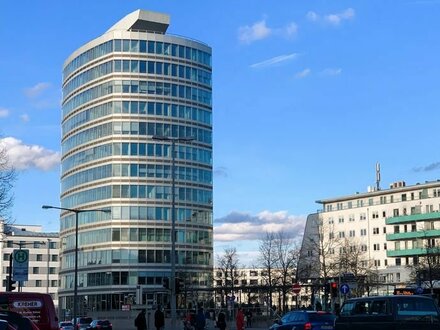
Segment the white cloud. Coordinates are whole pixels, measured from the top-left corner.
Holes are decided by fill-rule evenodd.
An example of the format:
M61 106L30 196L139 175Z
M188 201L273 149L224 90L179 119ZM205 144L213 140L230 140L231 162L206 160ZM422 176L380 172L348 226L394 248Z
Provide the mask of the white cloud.
M39 82L41 83L37 83L35 86L28 88L26 88L24 92L25 94L28 98L35 98L39 96L46 90L51 86L51 84L46 82Z
M298 31L298 25L294 22L290 22L292 23L288 24L284 30L285 34L289 37L295 37Z
M330 24L334 25L338 25L344 20L350 20L354 18L355 14L355 13L354 9L350 8L349 8L344 11L339 13L326 15L324 18L325 21Z
M342 69L340 68L325 68L321 73L322 75L329 76L333 76L340 75L342 73Z
M301 79L306 77L310 75L311 71L309 68L307 68L295 74L295 78Z
M252 26L244 26L239 28L239 40L244 43L248 44L258 40L265 39L271 34L272 30L266 26L266 22L267 21L263 20L253 24Z
M214 233L214 237L215 241L257 240L261 239L266 232L278 232L282 231L290 237L294 239L300 238L303 234L306 218L305 216L300 216L290 215L285 211L272 212L268 211L262 211L256 215L252 215L248 213L234 212L231 213L225 217L215 220Z
M265 67L277 64L290 60L294 59L299 55L296 53L291 53L293 54L289 54L277 56L267 60L250 65L251 68L254 68Z
M5 108L0 108L0 118L5 118L9 116L9 110Z
M306 14L306 18L310 21L315 22L319 20L319 16L316 12L312 11L310 11Z
M20 114L20 119L24 122L29 122L30 120L30 118L28 114L22 114L21 116Z
M20 140L11 137L0 139L0 145L4 147L8 155L10 164L17 170L23 170L32 168L36 168L45 171L51 170L60 164L60 160L61 158L60 153L50 150L49 150L37 145L26 145Z

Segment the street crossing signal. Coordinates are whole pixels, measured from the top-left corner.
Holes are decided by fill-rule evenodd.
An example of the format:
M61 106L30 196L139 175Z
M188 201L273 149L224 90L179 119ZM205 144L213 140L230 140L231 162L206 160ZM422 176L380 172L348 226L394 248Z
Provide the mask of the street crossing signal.
M184 292L184 281L180 278L175 278L175 290L176 294L178 294L182 292L183 290Z
M12 280L10 276L7 276L6 279L7 291L13 291L17 288L15 287L16 281Z

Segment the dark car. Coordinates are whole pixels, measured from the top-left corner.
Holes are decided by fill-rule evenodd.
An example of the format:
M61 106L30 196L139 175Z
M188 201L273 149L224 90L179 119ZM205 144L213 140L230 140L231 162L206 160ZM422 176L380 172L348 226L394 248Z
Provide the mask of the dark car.
M274 324L270 328L270 330L293 330L291 329L300 330L334 330L334 325L335 315L327 312L315 311L292 311L282 316L280 320L276 320Z
M413 295L412 296L394 295L392 296L383 296L356 298L346 300L341 309L335 322L335 329L340 330L356 329L357 330L407 330L440 329L440 312L434 300L429 297Z
M107 320L93 320L87 329L90 330L112 330L112 324Z
M93 321L91 317L78 317L77 320L76 325L76 329L78 330L83 329L87 329L92 321ZM72 323L74 323L73 321L72 319Z

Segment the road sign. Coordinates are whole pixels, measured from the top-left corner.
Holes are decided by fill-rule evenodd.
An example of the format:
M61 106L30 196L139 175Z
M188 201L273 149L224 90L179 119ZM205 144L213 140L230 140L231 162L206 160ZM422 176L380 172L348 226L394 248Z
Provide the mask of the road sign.
M28 281L29 261L29 250L27 249L22 249L18 250L13 250L13 280L16 281Z
M350 288L348 284L342 284L340 287L340 292L345 295L346 294L348 294L350 290Z
M293 283L292 289L293 293L297 294L301 291L301 287L300 284L296 283L294 285Z
M416 288L416 294L423 294L424 290L423 288L419 286L419 287Z

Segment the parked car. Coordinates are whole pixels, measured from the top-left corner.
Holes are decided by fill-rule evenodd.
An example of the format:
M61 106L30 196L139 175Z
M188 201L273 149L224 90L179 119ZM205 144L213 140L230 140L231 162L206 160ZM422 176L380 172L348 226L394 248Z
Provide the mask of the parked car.
M93 320L90 324L87 330L112 330L112 324L107 320Z
M76 325L76 329L78 330L83 329L87 329L90 324L93 320L91 317L78 317L77 320ZM72 318L72 323L74 323L73 320Z
M70 321L61 321L63 322L59 322L59 330L74 330L74 327L72 322Z
M281 319L275 321L275 322L270 328L270 330L293 330L291 329L300 330L334 330L334 321L336 317L331 313L327 312L315 311L291 311L282 316Z
M345 301L341 309L335 322L335 329L340 330L356 329L357 330L367 330L371 329L378 330L403 330L410 329L414 330L433 329L440 329L440 312L434 300L430 297L414 295L410 296L396 295L391 296L386 296L366 297L349 299Z

